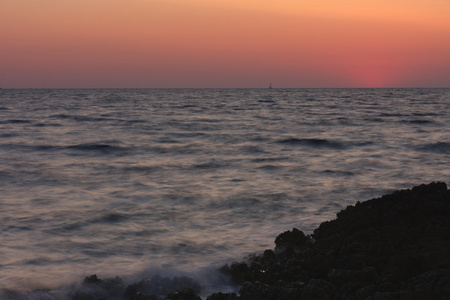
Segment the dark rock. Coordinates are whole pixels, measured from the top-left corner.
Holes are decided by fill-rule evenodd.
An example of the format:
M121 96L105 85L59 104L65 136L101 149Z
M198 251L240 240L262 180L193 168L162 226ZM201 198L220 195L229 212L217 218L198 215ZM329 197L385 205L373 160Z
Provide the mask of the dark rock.
M241 299L281 299L280 295L287 292L289 284L298 284L292 297L304 299L439 299L450 298L450 283L448 275L450 268L450 194L445 183L431 183L387 195L350 206L338 213L336 219L322 223L312 236L306 236L299 230L286 231L278 236L275 241L275 252L266 251L261 256L253 255L245 262L232 264L229 274L238 282L246 282L240 290Z
M72 295L71 300L107 300L106 298L92 295L93 294L82 293L84 292L77 291Z
M74 291L71 296L71 300L97 300L94 296L80 291Z
M95 274L85 278L81 287L71 293L70 294L70 300L97 300L106 299L114 297L118 294L121 294L123 290L123 283L121 277L116 277L111 279L107 279L103 280L99 278Z
M173 293L171 293L164 299L167 300L201 300L201 297L197 295L196 294L193 289L189 288L186 288L181 291Z
M295 228L294 227L292 231L286 231L277 236L275 240L276 248L274 249L281 251L289 247L296 248L303 246L306 242L306 238L305 234L301 231Z
M319 279L312 279L304 289L301 295L301 300L331 300L336 299L338 294L335 286L331 283L325 280Z
M275 252L269 249L270 250L265 250L263 254L261 263L264 267L266 269L271 266L275 264L277 261L276 255Z
M370 266L374 266L376 261L374 258L368 255L354 254L348 254L350 255L340 256L336 261L336 268L338 269L349 270L358 270L363 269Z
M375 282L377 279L377 270L373 267L368 267L361 270L339 270L333 269L329 272L328 276L328 280L333 283L340 286L348 282Z
M231 277L236 281L236 282L241 284L245 282L246 281L253 281L254 275L254 274L250 269L246 262L237 263L239 262L235 262L231 265L230 270Z
M450 193L445 183L438 182L394 192L376 199L356 203L339 212L336 219L322 223L311 235L307 236L296 228L282 233L275 240L275 250L265 250L261 255L252 255L245 261L226 265L219 270L230 276L234 282L242 285L239 297L233 293L215 293L209 296L207 300L289 300L368 299L373 300L450 299ZM125 300L153 300L166 294L166 300L199 300L200 286L189 277L164 278L156 276L130 285L125 290L123 294ZM72 300L80 300L117 299L110 295L119 295L124 290L121 279L100 280L95 274L85 278L83 285L70 295Z
M348 289L351 291L348 296L345 296L345 298L354 300L361 299L365 299L369 298L369 300L371 296L376 290L376 285L375 283L372 283L368 284L361 285L355 284L350 284L358 287L355 289ZM345 285L344 288L341 288L341 291L346 289Z
M276 299L279 300L296 300L300 299L302 292L304 288L304 284L300 282L289 282L279 281L275 286L278 288L276 294Z
M299 282L286 282L280 281L273 285L264 284L259 282L245 282L240 291L240 299L249 300L296 300L300 298L304 285Z
M278 289L274 286L268 285L258 282L245 282L239 292L241 300L276 300Z
M417 187L410 190L398 191L388 195L351 206L339 213L336 220L323 223L315 230L314 235L316 239L315 249L328 249L330 254L322 256L320 260L329 259L331 267L335 269L339 263L349 265L349 258L355 255L367 258L350 267L354 269L370 267L375 267L382 277L387 276L400 282L434 268L448 268L450 264L450 257L445 249L449 247L450 233L450 221L447 217L450 213L450 195L444 183L434 183ZM331 255L333 251L338 255Z
M200 293L201 289L200 285L191 278L186 276L181 276L179 277L175 276L172 280L171 289L174 290L179 290L184 288L188 288L191 289L196 293Z
M191 288L195 292L199 294L201 290L199 285L192 279L188 277L184 276L179 277L175 277L171 279L167 277L163 277L156 275L150 279L144 279L136 283L130 285L125 289L124 296L127 298L139 293L145 295L165 295L182 290L185 288Z
M128 300L158 300L158 297L154 295L145 295L138 292L129 297Z
M206 300L237 300L239 299L237 295L234 293L225 293L220 292L216 293L211 294L213 295L208 296Z
M98 278L96 274L86 277L85 278L83 283L86 284L98 285L102 283L102 280Z
M450 269L439 269L429 271L414 277L408 280L406 284L408 287L408 289L412 291L414 295L414 299L428 300L429 299L450 299Z

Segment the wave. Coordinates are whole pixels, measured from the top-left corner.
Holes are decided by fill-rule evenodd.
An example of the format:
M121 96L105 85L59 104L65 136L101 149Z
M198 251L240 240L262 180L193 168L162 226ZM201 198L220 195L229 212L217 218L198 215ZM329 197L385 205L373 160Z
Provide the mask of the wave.
M1 135L0 133L0 138L10 138L19 136L18 134L12 133L2 133Z
M105 223L109 224L122 222L128 220L129 218L127 215L120 213L111 212L100 216L99 217L91 221L94 223Z
M186 289L190 289L196 294L202 295L204 300L207 295L220 290L236 293L239 286L232 282L226 274L220 271L215 267L209 267L188 272L166 266L164 267L157 267L155 266L131 275L109 277L99 277L95 274L87 276L80 282L65 283L58 287L50 288L46 286L34 288L30 290L4 288L0 286L0 299L5 300L66 300L70 299L75 300L100 299L164 299L165 296ZM29 264L35 264L31 260ZM143 295L155 295L154 297Z
M421 145L422 146L417 147L417 150L427 152L429 152L441 154L449 154L450 156L450 142L436 142L438 143L433 143Z
M80 230L81 228L95 224L102 224L113 225L124 222L128 221L130 218L130 216L126 214L115 212L109 212L97 215L84 221L78 221L65 224L62 228L56 228L53 232L56 234L61 234L60 230L67 232L76 231Z
M251 162L260 163L266 162L270 162L285 161L290 159L287 157L261 157L263 158L259 158L251 159Z
M63 151L68 150L74 152L99 153L100 154L121 154L133 149L133 147L127 147L123 146L113 145L109 143L103 143L101 142L97 143L85 143L70 145L61 145L41 144L36 145L13 143L4 144L0 145L2 147L10 150L21 151Z
M0 121L0 124L28 124L33 122L29 120L17 119L8 119L10 120Z
M67 120L73 120L79 122L94 122L111 121L111 120L115 121L117 120L113 118L101 117L95 117L78 115L60 114L54 114L56 115L51 115L50 118L60 119Z
M202 108L201 106L193 104L184 104L186 105L174 106L175 110L176 109L194 108ZM198 99L196 98L191 98L194 99Z
M432 116L437 116L441 115L439 113L427 112L423 113L425 112L416 112L412 113L412 115L417 116L423 117Z
M399 121L403 123L413 124L417 124L421 125L428 124L432 124L436 122L434 122L429 120L417 119L413 119L411 120L407 120Z
M66 114L62 113L63 114L54 114L49 116L50 118L65 119L69 119L74 117L71 115Z
M291 138L287 138L289 139L284 139L277 142L277 143L295 146L299 145L300 146L306 146L316 148L324 148L338 150L342 150L346 149L350 146L346 144L341 142L326 140L328 139L321 139L311 138L303 139Z
M155 166L149 165L151 166L140 165L136 165L134 166L130 166L122 168L119 169L119 172L124 172L128 173L129 172L134 173L134 172L138 173L149 174L157 172L162 171L164 168L160 166Z
M201 170L206 169L220 169L228 165L227 164L227 163L214 160L207 162L198 164L194 164L194 165L190 167L193 169L197 169Z
M122 151L127 149L127 148L119 146L115 146L107 144L101 143L85 143L81 144L73 145L65 147L68 149L84 151L98 151L103 152L118 151L116 150Z
M408 114L394 113L380 113L379 116L382 117L405 117L409 116Z
M33 122L32 120L22 119L10 119L8 120L0 121L0 124L18 124L16 125L25 124L32 124ZM32 125L32 126L36 127L53 126L61 126L61 124L55 123L46 123L38 122Z
M59 127L63 126L63 125L56 123L37 123L32 126L37 127Z
M278 170L283 168L283 166L267 164L268 165L264 165L257 168L258 169L266 171L271 171Z
M387 121L381 118L366 118L368 119L364 119L364 121L378 123L383 123Z
M321 172L328 175L346 176L354 176L355 174L355 173L351 171L339 170L332 170L328 169Z

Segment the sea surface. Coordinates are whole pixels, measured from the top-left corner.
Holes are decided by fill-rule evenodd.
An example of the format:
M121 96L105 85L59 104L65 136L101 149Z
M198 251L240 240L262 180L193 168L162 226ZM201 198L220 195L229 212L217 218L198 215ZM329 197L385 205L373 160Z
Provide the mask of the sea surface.
M228 288L215 279L213 270L224 264L243 259L247 255L274 247L274 239L280 233L295 227L311 234L321 222L335 218L336 213L347 206L394 191L433 181L450 182L450 89L16 89L1 89L0 94L0 289L23 292L23 299L66 299L64 292L87 275L96 274L101 278L119 276L129 281L157 274L168 276L187 274L205 284L202 295Z

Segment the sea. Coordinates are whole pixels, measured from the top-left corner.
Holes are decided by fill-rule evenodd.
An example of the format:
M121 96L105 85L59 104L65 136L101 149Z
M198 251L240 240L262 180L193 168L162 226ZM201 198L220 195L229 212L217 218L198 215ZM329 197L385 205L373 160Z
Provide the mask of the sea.
M189 276L201 283L203 299L213 291L228 291L233 288L225 284L216 270L224 264L243 260L246 256L274 248L274 240L281 232L297 228L310 235L322 222L336 218L336 213L350 205L395 191L434 181L450 182L450 89L272 89L0 89L0 297L27 299L70 299L69 294L85 277L95 274L100 278L120 277L129 283L153 276Z

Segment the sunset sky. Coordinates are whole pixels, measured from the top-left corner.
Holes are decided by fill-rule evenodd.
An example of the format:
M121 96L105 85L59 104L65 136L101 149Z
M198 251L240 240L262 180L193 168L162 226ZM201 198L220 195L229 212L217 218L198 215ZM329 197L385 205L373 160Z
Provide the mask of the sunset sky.
M450 87L450 0L339 0L318 0L314 1L294 0L109 0L0 0L0 88L30 88L133 87L144 88L187 87L209 88L216 87L266 87L271 83L275 87Z

